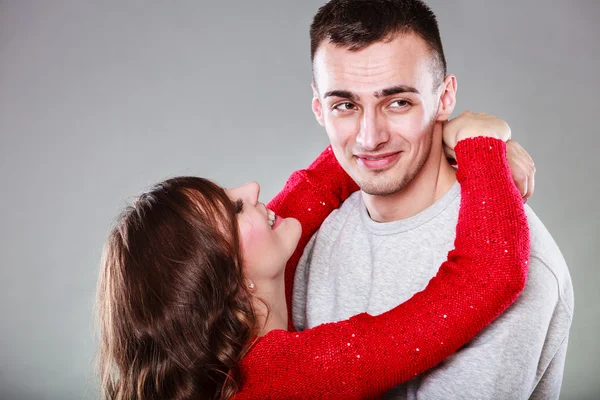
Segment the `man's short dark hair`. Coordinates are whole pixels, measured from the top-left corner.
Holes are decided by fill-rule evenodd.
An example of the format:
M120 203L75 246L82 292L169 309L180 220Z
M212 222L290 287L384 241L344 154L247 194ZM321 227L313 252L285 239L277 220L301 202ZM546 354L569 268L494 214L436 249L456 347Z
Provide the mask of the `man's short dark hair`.
M334 44L342 47L346 47L351 51L357 51L369 45L379 41L392 40L399 34L414 33L418 35L429 45L433 58L432 72L434 76L434 86L440 84L446 76L446 63L436 17L432 10L421 0L331 0L318 10L310 26L311 52L311 62L313 61L318 48L324 41L329 41Z

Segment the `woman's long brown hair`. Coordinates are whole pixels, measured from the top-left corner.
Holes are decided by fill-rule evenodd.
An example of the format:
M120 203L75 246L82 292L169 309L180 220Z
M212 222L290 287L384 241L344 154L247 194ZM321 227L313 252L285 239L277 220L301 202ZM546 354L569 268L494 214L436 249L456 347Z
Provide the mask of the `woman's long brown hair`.
M166 399L228 399L236 392L241 380L238 364L248 348L256 322L250 295L244 282L235 207L222 188L205 179L193 177L180 177L164 181L143 194L121 214L105 245L98 284L97 305L101 338L98 358L103 398L119 400Z

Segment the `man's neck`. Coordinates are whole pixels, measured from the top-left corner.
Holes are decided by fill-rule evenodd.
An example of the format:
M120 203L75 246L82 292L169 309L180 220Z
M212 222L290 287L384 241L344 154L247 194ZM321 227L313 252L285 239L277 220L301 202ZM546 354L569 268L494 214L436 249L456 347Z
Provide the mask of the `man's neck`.
M426 162L416 176L401 190L393 194L384 196L370 195L362 191L363 200L372 220L379 222L391 222L409 218L428 208L441 198L452 186L456 182L455 171L446 158L442 144L442 124L435 123L431 152Z

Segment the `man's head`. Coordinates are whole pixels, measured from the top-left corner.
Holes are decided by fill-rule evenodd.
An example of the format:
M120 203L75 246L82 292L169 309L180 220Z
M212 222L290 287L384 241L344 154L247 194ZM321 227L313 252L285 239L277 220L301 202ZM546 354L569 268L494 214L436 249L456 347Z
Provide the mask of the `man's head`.
M452 76L446 77L446 65L436 19L431 10L419 0L332 0L318 10L311 26L311 55L313 63L313 110L318 120L326 129L336 156L340 163L366 193L377 195L385 195L397 192L415 178L429 157L433 146L436 152L442 151L441 144L433 141L433 129L436 121L444 121L451 115L455 103L456 79Z
M351 51L357 51L374 43L387 40L399 34L416 33L430 48L432 59L431 65L436 84L441 84L446 74L446 63L436 17L430 8L422 0L331 0L319 9L313 20L310 28L311 50L311 62L313 62L318 48L324 42L328 42Z

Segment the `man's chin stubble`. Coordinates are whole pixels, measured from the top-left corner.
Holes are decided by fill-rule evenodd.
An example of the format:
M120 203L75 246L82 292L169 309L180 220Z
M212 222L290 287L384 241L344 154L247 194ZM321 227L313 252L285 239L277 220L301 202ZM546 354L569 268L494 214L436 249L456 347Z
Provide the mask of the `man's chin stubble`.
M387 196L395 194L401 192L410 182L415 176L410 176L406 175L402 180L394 182L388 183L382 183L378 184L371 181L367 181L357 182L360 189L365 193L374 196Z
M427 151L418 162L417 166L414 171L406 172L402 178L398 180L394 180L389 183L384 182L378 183L374 182L379 178L385 180L385 176L376 177L371 180L364 181L359 181L355 179L360 189L365 193L375 196L388 196L396 194L400 192L415 179L424 166L431 152L431 142L429 142ZM384 175L385 171L378 174ZM391 173L393 171L387 171L387 173ZM388 180L392 180L389 177Z

